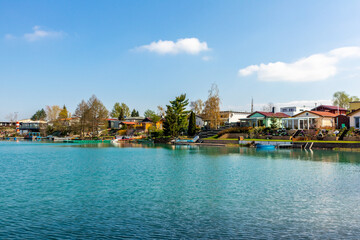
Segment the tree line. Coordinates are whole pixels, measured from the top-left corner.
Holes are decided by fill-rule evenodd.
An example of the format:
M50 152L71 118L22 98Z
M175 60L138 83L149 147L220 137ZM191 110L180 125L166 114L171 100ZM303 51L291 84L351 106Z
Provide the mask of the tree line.
M30 120L45 120L49 122L47 133L51 134L66 135L70 133L77 134L82 138L90 133L93 136L98 136L102 133L106 132L107 126L107 119L110 117L121 121L133 117L139 117L140 115L136 109L131 109L124 103L116 102L111 111L108 111L102 102L93 94L87 101L83 100L78 104L74 113L72 114L68 111L65 105L61 107L57 105L47 106L35 112ZM217 127L220 123L220 100L218 87L214 83L209 91L208 99L204 102L199 99L190 103L185 94L181 94L164 107L158 106L156 111L148 109L144 112L144 117L149 119L154 123L158 123L162 118L163 122L163 135L176 137L183 134L193 136L199 130L196 125L196 114L209 121L210 127Z

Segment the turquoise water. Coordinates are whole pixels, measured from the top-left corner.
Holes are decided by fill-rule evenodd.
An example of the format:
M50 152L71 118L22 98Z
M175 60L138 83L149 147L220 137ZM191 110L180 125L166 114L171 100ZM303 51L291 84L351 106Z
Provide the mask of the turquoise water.
M195 238L216 239L360 239L360 153L353 153L326 151L305 152L286 150L270 152L244 148L191 148L187 147L175 148L171 146L163 147L114 147L110 145L94 145L56 144L21 142L0 142L0 239L75 239L128 238L191 239Z

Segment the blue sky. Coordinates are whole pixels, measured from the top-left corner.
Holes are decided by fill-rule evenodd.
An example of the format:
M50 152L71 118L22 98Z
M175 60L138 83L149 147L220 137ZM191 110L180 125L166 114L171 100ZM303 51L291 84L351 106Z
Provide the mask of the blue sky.
M190 100L206 99L211 84L216 83L219 87L223 110L249 110L252 96L257 109L270 101L278 105L312 105L316 103L328 103L334 91L343 90L352 95L360 96L360 1L156 1L0 1L0 120L6 120L6 116L12 112L19 112L19 118L29 118L35 111L49 105L65 105L73 112L80 101L95 94L110 111L115 102L124 102L141 113L147 109L155 110L157 105L165 105L178 94L186 93Z

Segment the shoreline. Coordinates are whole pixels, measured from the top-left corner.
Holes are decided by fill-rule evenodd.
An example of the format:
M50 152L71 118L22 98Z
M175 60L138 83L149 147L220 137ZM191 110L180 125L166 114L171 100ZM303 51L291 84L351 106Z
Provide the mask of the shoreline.
M317 140L309 141L296 141L286 140L246 139L241 141L234 139L202 139L202 142L192 143L179 143L173 145L184 146L193 146L216 147L250 147L250 143L258 143L266 145L274 145L279 148L286 147L288 149L321 150L330 150L341 151L356 152L360 152L360 142L350 141L321 141ZM0 138L0 141L15 142L15 141L34 142L59 143L79 143L90 144L107 143L111 142L108 140L74 140L59 142L61 141L47 141L41 140L35 141L27 140L23 138L19 137L15 138ZM128 144L142 144L135 142L125 142ZM154 144L172 144L170 143L159 143L155 142ZM290 143L288 144L282 144L284 143Z

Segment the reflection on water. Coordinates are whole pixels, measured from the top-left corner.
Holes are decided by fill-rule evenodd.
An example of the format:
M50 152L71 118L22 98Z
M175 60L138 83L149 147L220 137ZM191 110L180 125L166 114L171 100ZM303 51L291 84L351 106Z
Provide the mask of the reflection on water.
M94 144L60 144L61 147L97 148L107 148L111 147L124 148L146 148L151 149L155 148L176 151L176 154L203 154L213 156L219 156L229 154L240 154L258 158L275 159L291 159L311 161L333 162L350 163L360 163L360 152L332 151L334 150L311 150L289 149L267 150L261 150L253 148L241 147L215 147L192 145L179 145L157 144L150 143L148 144L126 143L115 144L107 143L98 143Z
M0 142L0 239L139 239L345 239L360 239L360 167L357 153L348 152L287 150L261 151L249 148L124 144L114 146L110 144L66 144L19 142Z

